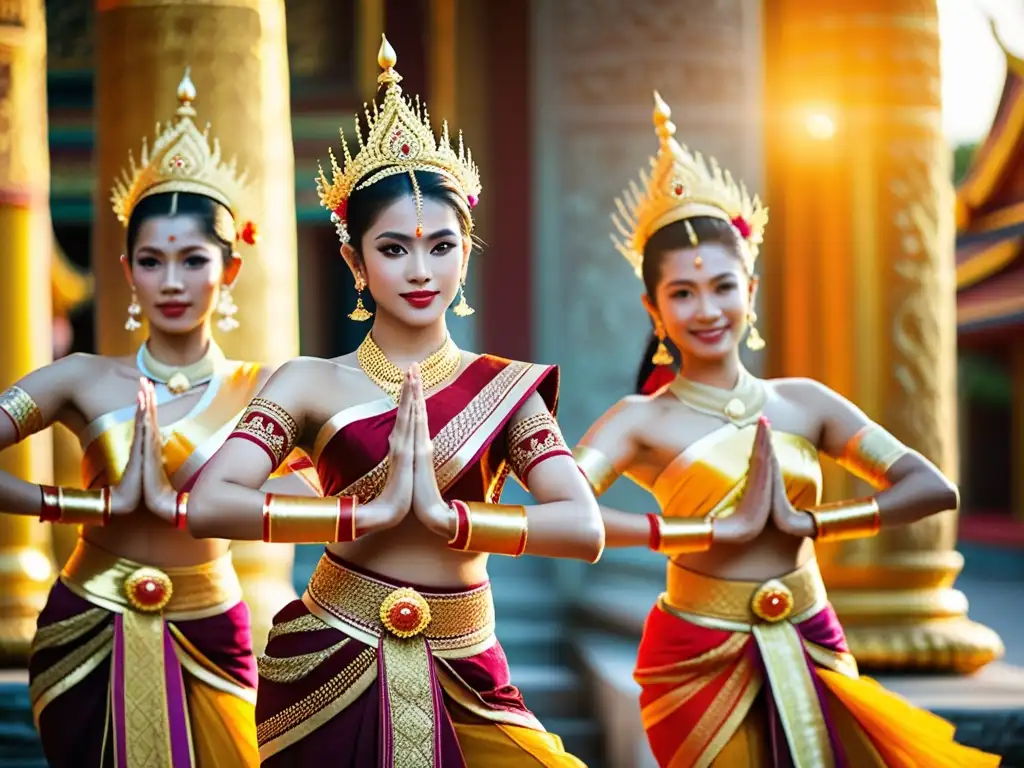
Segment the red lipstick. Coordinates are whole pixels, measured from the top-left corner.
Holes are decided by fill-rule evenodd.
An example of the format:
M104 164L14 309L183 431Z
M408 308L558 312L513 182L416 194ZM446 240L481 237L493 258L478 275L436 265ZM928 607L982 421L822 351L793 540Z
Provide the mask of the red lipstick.
M158 311L165 317L171 319L178 318L185 314L191 305L187 303L177 302L169 302L157 305Z
M438 291L417 291L400 294L409 304L416 308L424 308L428 307L439 293Z
M703 343L709 345L714 345L720 342L724 337L728 330L728 326L719 328L704 330L694 330L689 332Z

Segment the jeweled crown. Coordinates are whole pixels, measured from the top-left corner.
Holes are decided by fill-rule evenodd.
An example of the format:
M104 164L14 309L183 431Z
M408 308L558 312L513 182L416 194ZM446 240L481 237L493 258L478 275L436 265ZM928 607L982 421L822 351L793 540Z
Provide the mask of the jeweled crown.
M768 218L768 211L757 196L750 196L744 184L735 181L729 171L721 169L714 158L704 158L700 153L692 152L675 140L675 126L671 121L671 110L656 91L653 123L660 142L658 154L650 160L651 172L640 170L640 185L633 181L615 202L617 212L612 214L612 220L620 236L611 235L616 247L632 266L638 277L642 276L643 253L646 243L654 233L671 223L698 216L710 216L730 222L737 230L746 246L745 267L752 273Z
M403 95L399 83L403 78L394 68L398 56L384 35L378 55L378 62L383 71L378 77L378 84L386 87L382 104L363 105L368 134L364 142L356 115L355 133L359 148L355 156L351 156L344 129L339 130L345 166L340 165L330 149L331 181L327 178L321 165L316 182L321 203L330 213L342 242L347 243L349 239L346 224L347 201L355 190L367 187L389 176L408 172L412 180L419 212L421 203L414 171L427 171L442 174L455 183L471 208L475 206L481 191L479 172L459 132L457 153L451 146L448 126L445 120L439 139L435 138L425 106L416 98L415 102Z
M152 148L144 137L139 164L129 152L129 163L112 188L113 211L121 223L126 225L134 208L142 199L155 194L170 192L183 192L205 195L226 206L237 222L246 182L246 173L237 169L236 160L222 161L219 140L209 137L209 125L201 132L194 122L196 90L187 68L177 89L178 107L174 119L162 127L158 122ZM250 221L239 236L249 241L246 235L255 229Z

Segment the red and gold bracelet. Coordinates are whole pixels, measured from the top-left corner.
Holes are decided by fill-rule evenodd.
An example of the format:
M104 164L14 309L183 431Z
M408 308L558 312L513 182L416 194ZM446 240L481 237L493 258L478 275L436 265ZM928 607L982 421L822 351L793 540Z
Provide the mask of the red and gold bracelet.
M187 530L187 505L189 494L186 492L179 492L176 497L173 524L176 529L183 530Z
M357 499L353 496L317 498L290 496L279 496L267 492L263 506L263 542L291 543L350 542L358 538L356 515Z
M712 522L706 519L668 518L650 512L647 516L650 526L649 547L653 550L669 555L702 552L710 549L713 542L713 531Z
M456 529L448 547L463 551L483 552L518 557L525 553L528 536L528 521L526 509L523 505L506 505L454 500L449 503L456 513Z
M112 513L112 492L110 486L97 489L81 490L44 485L40 486L42 499L39 519L43 522L88 525L107 525Z

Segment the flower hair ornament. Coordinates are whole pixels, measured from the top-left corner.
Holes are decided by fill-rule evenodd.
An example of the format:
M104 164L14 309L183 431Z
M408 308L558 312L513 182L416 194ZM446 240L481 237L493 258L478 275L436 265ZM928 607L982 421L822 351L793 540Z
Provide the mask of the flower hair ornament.
M140 201L155 194L172 193L170 216L176 213L179 193L204 195L223 205L230 212L233 222L243 221L241 227L231 234L235 243L242 242L254 247L260 239L256 224L250 220L242 220L239 215L247 184L247 172L238 170L236 159L223 161L219 141L209 136L209 124L201 131L193 120L197 114L193 104L196 98L196 89L190 77L190 68L186 67L184 75L177 88L178 107L173 119L162 127L158 123L152 147L143 137L139 163L130 151L128 164L110 190L113 212L122 225L127 226L133 211ZM234 316L238 309L231 297L230 286L224 284L221 289L218 311L222 316L217 325L224 331L231 331L239 325ZM133 292L126 329L134 332L141 327L141 311Z
M615 203L617 211L610 216L619 235L612 234L613 243L633 268L638 277L642 277L643 254L646 243L655 232L672 223L700 216L714 217L730 223L740 236L744 247L743 261L748 273L752 274L768 217L768 211L757 196L750 197L744 184L735 181L729 171L721 169L715 159L691 151L676 141L670 108L656 91L653 121L660 145L657 155L650 160L651 171L640 171L640 183L632 182ZM687 226L687 232L692 246L699 245L692 226Z
M359 150L352 156L343 128L340 133L344 163L341 167L331 149L330 153L331 181L327 178L321 165L316 181L321 205L329 211L341 242L348 243L350 239L346 222L348 200L355 190L366 188L388 176L407 173L412 183L417 213L417 237L422 236L422 198L414 171L426 171L443 175L453 182L471 209L477 204L481 191L479 174L471 153L464 145L460 131L457 152L451 146L447 122L443 123L440 137L435 138L425 106L404 96L399 84L403 77L394 69L398 56L383 34L377 62L383 71L378 77L378 86L385 86L382 104L363 105L368 134L364 142L357 114L355 122L355 134Z

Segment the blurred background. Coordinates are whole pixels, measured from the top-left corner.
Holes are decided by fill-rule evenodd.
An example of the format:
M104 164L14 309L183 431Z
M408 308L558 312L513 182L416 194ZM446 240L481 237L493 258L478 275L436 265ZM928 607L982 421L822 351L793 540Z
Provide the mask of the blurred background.
M335 356L355 349L367 328L348 319L356 294L313 183L317 165L374 91L381 31L395 47L405 90L426 99L432 116L462 130L481 169L484 189L475 219L485 247L471 265L468 297L477 314L449 321L456 342L474 350L562 365L560 422L571 444L610 404L631 391L649 329L637 282L609 242L611 202L657 147L650 120L654 88L671 104L680 141L716 158L764 198L772 214L760 260L760 329L769 346L745 361L761 376L813 376L850 398L961 484L962 511L820 553L829 587L861 664L895 676L893 686L956 722L964 739L1024 759L1024 649L1020 611L1024 584L1024 0L306 0L4 0L0 5L0 235L5 245L0 293L0 387L70 351L127 354L142 341L122 330L129 297L117 263L124 236L107 203L112 179L157 121L172 117L181 72L190 65L199 116L252 173L252 201L265 237L248 259L236 292L241 330L218 339L231 355L277 363L297 354ZM492 558L501 638L529 706L592 767L649 765L630 673L640 625L663 584L663 561L648 552L615 551L591 569L569 563ZM40 603L75 534L0 518L0 655L17 671ZM319 552L245 545L237 556L260 623L304 584ZM77 444L69 434L52 430L3 455L2 465L36 481L78 482ZM0 686L0 758L37 761L23 677L15 670ZM609 493L609 504L647 512L654 502L622 481ZM827 465L827 494L836 499L856 493L855 483Z

